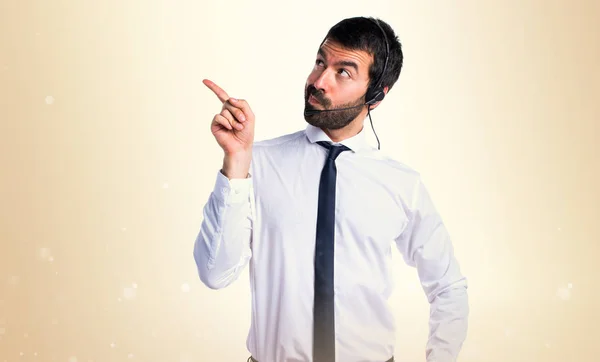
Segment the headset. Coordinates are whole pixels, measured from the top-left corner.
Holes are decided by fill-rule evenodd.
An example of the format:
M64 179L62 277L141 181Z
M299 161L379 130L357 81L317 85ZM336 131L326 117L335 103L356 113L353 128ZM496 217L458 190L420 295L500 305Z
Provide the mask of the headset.
M389 45L386 33L385 32L377 19L368 18L378 26L381 31L386 47L386 56L383 69L379 77L377 82L374 86L370 84L365 95L365 103L356 106L344 108L321 110L305 110L303 115L308 116L324 112L329 112L345 110L357 108L366 105L368 106L368 114L373 131L377 139L378 145L378 149L380 149L380 145L379 140L373 126L370 114L371 105L372 105L383 100L385 96L384 89L381 84L387 67L389 56Z
M389 45L386 33L385 32L379 23L377 19L370 19L379 27L383 35L384 40L386 45L386 56L384 65L383 69L375 86L373 87L370 85L367 91L365 99L368 99L365 104L368 105L372 105L384 99L385 95L384 89L381 85L387 66L389 57Z

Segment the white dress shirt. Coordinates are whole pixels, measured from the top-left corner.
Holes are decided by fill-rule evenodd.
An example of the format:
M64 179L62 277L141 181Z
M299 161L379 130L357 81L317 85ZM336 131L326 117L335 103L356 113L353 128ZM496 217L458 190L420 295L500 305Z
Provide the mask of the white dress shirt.
M454 362L466 337L468 312L467 283L454 256L450 237L418 173L405 165L384 155L365 140L364 129L358 134L339 143L351 148L337 157L337 184L335 234L335 304L336 362L384 362L395 354L395 320L387 300L393 288L391 276L392 244L398 249L407 264L417 268L420 281L431 307L429 323L430 332L426 350L427 362ZM321 129L308 125L305 130L254 143L250 175L245 179L228 179L219 170L214 189L203 209L204 217L194 247L194 256L201 282L213 289L224 288L236 280L245 267L249 267L251 294L251 321L247 341L247 349L258 362L312 362L312 354L315 239L320 175L328 150L314 142L331 140Z

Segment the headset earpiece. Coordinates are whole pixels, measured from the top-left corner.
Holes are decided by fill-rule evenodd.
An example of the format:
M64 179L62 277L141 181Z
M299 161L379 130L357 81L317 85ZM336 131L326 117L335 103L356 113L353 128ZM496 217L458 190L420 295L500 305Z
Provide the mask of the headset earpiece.
M378 90L368 92L367 95L366 99L370 99L364 104L369 105L374 105L374 104L383 100L385 96L385 91L384 93L383 89L379 88Z

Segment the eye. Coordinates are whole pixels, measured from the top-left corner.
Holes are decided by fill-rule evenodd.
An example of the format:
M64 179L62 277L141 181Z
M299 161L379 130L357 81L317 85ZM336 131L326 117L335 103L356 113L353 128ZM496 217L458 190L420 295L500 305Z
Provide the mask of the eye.
M346 77L350 77L350 71L349 73L346 69L342 68L339 71L339 73L345 76Z
M324 63L321 59L317 59L315 63L316 66L320 66L324 64Z

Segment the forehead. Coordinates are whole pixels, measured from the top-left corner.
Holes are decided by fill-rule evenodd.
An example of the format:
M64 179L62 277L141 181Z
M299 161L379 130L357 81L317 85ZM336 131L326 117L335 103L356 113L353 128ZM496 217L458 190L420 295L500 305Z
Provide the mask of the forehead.
M327 39L322 45L319 49L319 54L324 57L330 61L352 61L358 64L362 68L368 68L370 65L373 59L372 55L365 51L360 50L348 49L343 47L338 43Z

